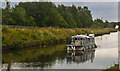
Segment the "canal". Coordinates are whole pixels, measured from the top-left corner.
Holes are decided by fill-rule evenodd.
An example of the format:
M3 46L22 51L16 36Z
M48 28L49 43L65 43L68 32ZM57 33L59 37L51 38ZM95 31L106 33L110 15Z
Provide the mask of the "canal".
M118 32L114 32L116 33L107 34L102 36L95 37L95 42L97 46L97 48L93 50L82 51L74 52L69 52L65 51L66 43L53 46L46 47L35 49L25 50L21 50L7 53L3 53L2 60L3 61L2 64L3 69L8 69L6 68L15 69L106 69L112 66L116 63L118 63Z

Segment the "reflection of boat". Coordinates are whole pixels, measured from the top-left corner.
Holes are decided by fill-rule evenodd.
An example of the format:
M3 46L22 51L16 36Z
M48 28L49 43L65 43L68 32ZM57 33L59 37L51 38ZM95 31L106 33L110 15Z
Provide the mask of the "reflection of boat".
M75 35L77 36L73 36L67 39L67 43L66 47L67 45L67 50L82 50L91 49L96 47L95 43L94 38L93 36L85 35Z
M95 50L88 50L84 51L67 51L67 63L77 62L78 63L85 62L89 60L91 60L91 62L93 62L95 53Z

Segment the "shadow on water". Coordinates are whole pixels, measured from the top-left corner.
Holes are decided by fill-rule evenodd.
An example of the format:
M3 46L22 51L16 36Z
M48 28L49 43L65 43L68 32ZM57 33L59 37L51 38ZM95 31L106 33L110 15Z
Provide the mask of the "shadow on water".
M89 60L93 61L94 57L94 54L95 50L83 51L75 51L77 52L67 51L65 49L66 45L64 44L60 44L62 45L57 45L53 47L53 46L42 48L37 49L27 50L16 51L8 53L4 53L3 56L2 61L3 59L3 67L4 69L8 69L8 71L9 71L9 69L17 68L19 69L23 68L21 69L37 68L42 69L47 68L51 68L54 64L55 66L56 60L62 62L63 62L63 60L67 59L66 63L67 61L67 63L71 63L72 61L78 63L76 64L83 62L87 62L85 61Z

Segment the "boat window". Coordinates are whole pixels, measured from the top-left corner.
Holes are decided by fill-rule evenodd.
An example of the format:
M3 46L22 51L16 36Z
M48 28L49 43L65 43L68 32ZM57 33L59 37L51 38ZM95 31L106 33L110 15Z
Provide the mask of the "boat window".
M82 38L78 38L78 40L82 40Z
M74 39L77 40L77 38Z

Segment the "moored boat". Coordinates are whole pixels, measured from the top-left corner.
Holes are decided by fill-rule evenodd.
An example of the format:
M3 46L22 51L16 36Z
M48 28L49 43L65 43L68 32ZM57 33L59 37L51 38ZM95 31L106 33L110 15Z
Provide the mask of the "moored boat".
M66 44L67 50L81 50L92 49L96 47L95 42L94 36L86 35L74 35L76 36L69 37L67 40L67 46Z

